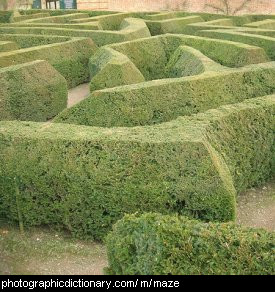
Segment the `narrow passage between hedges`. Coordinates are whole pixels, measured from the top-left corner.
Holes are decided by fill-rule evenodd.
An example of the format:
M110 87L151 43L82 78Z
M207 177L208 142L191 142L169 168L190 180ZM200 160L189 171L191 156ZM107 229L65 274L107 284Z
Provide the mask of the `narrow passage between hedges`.
M68 103L67 107L69 108L73 106L86 98L87 98L90 93L89 84L90 83L86 83L78 86L69 90L68 93Z

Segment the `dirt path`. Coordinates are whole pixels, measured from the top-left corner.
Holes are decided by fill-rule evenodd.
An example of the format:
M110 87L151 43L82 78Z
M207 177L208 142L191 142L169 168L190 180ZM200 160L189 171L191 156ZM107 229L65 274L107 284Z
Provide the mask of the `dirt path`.
M0 275L60 275L64 274L69 275L102 275L104 267L108 265L105 247L101 244L90 241L82 241L73 239L68 235L58 233L45 229L34 229L25 232L25 236L21 236L17 228L9 226L0 225Z
M69 90L68 93L68 108L72 107L73 106L86 98L90 94L89 83L87 83L78 86L74 88Z
M238 200L237 220L238 224L241 224L246 226L258 228L262 228L266 229L270 231L275 231L275 179L272 182L260 188L250 190L241 195Z

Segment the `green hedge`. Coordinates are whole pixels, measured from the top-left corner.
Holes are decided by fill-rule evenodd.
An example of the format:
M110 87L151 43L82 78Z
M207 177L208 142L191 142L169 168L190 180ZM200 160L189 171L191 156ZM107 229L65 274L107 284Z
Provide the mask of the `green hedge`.
M123 54L129 58L135 65L140 71L146 80L150 80L159 79L165 78L165 67L169 59L169 53L165 46L161 37L152 37L154 38L149 38L116 44L108 46L110 48L118 52Z
M0 34L0 41L9 41L14 42L21 48L27 48L37 46L45 45L63 42L71 40L72 39L68 37L56 36L40 35L26 34Z
M42 12L44 13L31 14L27 15L14 16L13 18L13 22L19 22L28 20L33 19L48 17L50 16L50 14L46 12Z
M275 92L275 62L247 66L243 68L226 70L219 72L209 72L196 76L171 79L157 80L139 84L122 86L93 92L90 96L70 109L66 109L57 116L54 121L60 123L70 123L89 126L98 126L102 127L151 125L172 120L180 116L189 115L200 112L226 104L230 104L243 101L250 98L271 94Z
M146 16L145 19L156 21L165 20L177 17L177 13L175 12L164 12L160 13L160 12L158 13L153 13Z
M67 84L65 79L52 67L45 61L35 61L30 63L25 63L22 65L9 66L9 67L0 69L0 94L1 98L0 103L0 120L14 120L37 121L46 121L52 118L61 111L66 108L67 102Z
M146 81L141 73L131 61L124 55L110 48L104 47L96 52L91 58L89 62L90 73L91 79L90 88L91 92L95 90L101 90L99 89L109 88L121 85L132 84L141 82Z
M206 56L204 56L198 52L195 55L200 59L207 60L206 55L207 56L214 59L218 62L228 66L229 65L235 67L243 66L248 64L266 62L268 59L263 49L249 46L238 43L234 43L230 42L190 36L179 36L169 35L138 40L110 45L108 47L128 57L140 71L146 80L151 80L167 78L171 77L167 71L167 66L173 56L176 52L179 46L184 45L190 46L202 51ZM207 64L210 68L220 67L212 61L208 59ZM118 78L117 81L113 80L113 84L119 84L120 80ZM92 59L96 62L97 55Z
M216 62L229 67L242 67L251 64L268 62L269 60L264 50L257 47L234 42L194 36L165 34L167 35L153 37L134 41L110 45L108 46L114 49L129 57L132 62L137 66L147 80L161 79L166 77L164 73L165 67L172 55L179 46L183 45L192 47L198 50L203 54Z
M275 259L274 251L275 233L270 233L266 231L241 227L233 224L202 223L185 217L163 215L152 213L140 215L128 215L114 225L112 232L107 236L107 244L109 267L106 273L117 275L275 275L274 263Z
M187 46L180 46L175 52L170 59L166 67L166 76L169 77L176 78L201 74L208 71L215 71L219 72L225 68L217 63L208 58L199 51Z
M31 23L33 23L35 26L35 23L46 23L44 24L53 23L70 23L71 21L72 20L81 18L85 18L89 19L89 14L87 13L70 13L70 14L54 16L44 17L36 19L32 19L25 21Z
M124 25L121 30L117 31L112 31L81 29L75 29L69 25L69 28L59 27L51 27L46 25L41 27L36 27L34 22L33 26L25 23L21 23L20 27L16 25L6 26L0 26L0 33L8 34L12 33L19 34L31 34L52 35L56 35L72 37L89 37L94 41L96 45L101 46L108 44L130 40L138 38L150 37L150 33L144 21L140 19L129 19Z
M183 33L186 25L192 23L201 22L204 20L199 16L187 16L189 17L175 18L158 21L153 21L147 20L146 23L152 35L156 35L168 33Z
M237 32L244 32L244 33L260 35L266 36L274 38L275 36L275 30L267 29L250 28L248 27L241 27L243 28L238 28Z
M219 71L224 69L222 66L214 62L196 50L192 48L184 46L179 47L172 56L167 65L166 53L160 49L161 45L155 38L156 42L148 46L146 42L142 42L143 46L136 48L136 51L129 48L126 50L131 51L131 56L139 65L148 79L154 77L159 78L168 77L170 78L187 76L199 74L208 71ZM100 49L91 57L89 65L90 66L91 84L91 92L97 90L130 84L140 83L146 81L142 74L129 58L125 55L107 46ZM152 45L159 49L157 51L153 50L154 56L151 57ZM138 59L133 57L133 55L137 55L137 51L143 58ZM143 66L140 65L142 61ZM150 54L148 58L148 53Z
M275 18L273 19L267 19L260 21L249 23L244 26L250 27L257 28L259 28L270 29L275 30Z
M99 26L98 22L94 22L78 23L69 24L67 23L63 24L55 23L46 23L48 24L40 23L36 23L35 25L32 23L27 23L23 22L25 23L13 23L5 25L7 27L26 27L33 28L31 27L54 28L61 28L86 30L99 30Z
M0 23L10 23L12 21L13 17L13 11L0 11Z
M209 221L227 221L235 219L235 198L236 192L233 185L236 181L247 181L246 176L251 175L248 187L259 183L271 176L274 163L274 147L273 143L275 104L274 96L249 100L243 103L227 106L190 117L183 117L171 122L151 127L121 128L106 129L71 125L15 122L0 122L0 214L10 220L17 220L19 210L26 226L50 224L63 226L77 236L101 239L106 233L114 222L125 214L140 211L183 214ZM236 166L236 173L251 161L251 156L256 162L244 173L240 173L237 179L231 167ZM234 162L227 167L225 160L235 152ZM17 185L20 196L14 197ZM221 152L214 149L218 145ZM227 142L232 141L234 148ZM219 146L216 137L220 138Z
M89 17L92 17L102 15L114 14L118 12L108 11L94 11L88 10L70 9L48 9L47 12L48 14L49 12L50 16L54 16L70 14L79 13L84 13L89 15ZM40 13L44 13L46 11L43 9L31 9L29 10L19 10L19 13L22 15L28 15Z
M7 34L13 33L16 34L31 34L52 35L56 36L77 37L89 37L94 41L96 45L101 46L112 43L125 41L125 36L123 33L110 31L87 30L73 29L63 28L51 27L47 27L45 24L45 27L32 27L28 26L24 27L11 26L9 27L0 27L0 33Z
M145 23L142 19L130 18L125 18L121 23L120 27L120 31L124 33L126 42L128 40L135 40L135 39L151 37L150 31L149 30Z
M5 52L11 51L19 49L18 45L14 42L10 41L2 41L1 35L0 37L0 53Z
M91 39L85 38L74 38L74 39L66 42L53 44L14 51L0 54L0 68L2 68L17 64L39 60L46 60L66 79L70 88L86 82L89 80L89 70L88 65L89 59L96 50L97 48Z
M126 18L132 17L133 14L131 13L126 13L122 12L124 13L118 13L110 15L106 15L98 16L90 18L90 21L97 21L99 24L103 29L104 30L109 30L113 31L121 29L120 28L121 22Z
M226 30L206 30L204 31L199 31L198 34L202 36L213 38L220 38L225 40L234 41L240 42L245 44L254 45L263 48L266 52L266 53L270 58L271 60L275 60L275 38L260 35L250 34L243 32L234 31Z

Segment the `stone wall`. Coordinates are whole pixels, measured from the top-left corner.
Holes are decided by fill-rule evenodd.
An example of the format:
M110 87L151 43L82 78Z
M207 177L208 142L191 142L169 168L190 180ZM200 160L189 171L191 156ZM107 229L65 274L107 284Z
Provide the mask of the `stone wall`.
M215 12L211 8L205 9L205 3L208 2L215 4L221 1L217 0L78 0L78 8L81 9L104 10L123 11L150 11L173 10L185 10L195 12ZM275 0L252 0L249 9L245 9L238 14L250 13L254 13L275 14ZM238 7L245 0L229 0L233 8Z

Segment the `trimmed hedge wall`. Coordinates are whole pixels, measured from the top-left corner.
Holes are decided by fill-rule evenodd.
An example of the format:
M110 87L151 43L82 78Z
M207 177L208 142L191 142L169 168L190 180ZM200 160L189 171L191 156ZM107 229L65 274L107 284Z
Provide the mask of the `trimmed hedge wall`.
M25 23L14 23L6 25L4 26L7 27L27 27L31 28L35 27L50 28L61 28L86 30L99 30L99 26L98 22L87 22L78 24L78 23L69 24L67 23L63 24L55 23L46 23L48 24L40 23L36 23L35 25L32 23L27 23L23 22Z
M266 36L274 38L275 36L275 30L265 29L252 28L246 27L242 27L244 28L238 28L237 32L244 32L244 33L260 35Z
M174 79L157 80L139 84L122 86L93 92L91 96L87 98L73 107L62 112L54 119L54 122L63 123L70 123L91 126L98 126L102 127L151 125L172 120L180 116L189 115L200 112L226 104L230 104L243 101L243 100L260 96L271 94L275 92L275 62L247 66L243 68L226 70L219 72L209 72L196 76L186 77Z
M49 12L50 16L54 16L70 14L79 13L84 13L89 15L89 17L92 17L102 15L115 14L118 12L108 11L94 11L88 10L70 9L48 9L47 12L48 14ZM19 10L19 13L22 15L28 15L40 13L44 13L45 11L45 9L32 9L30 10Z
M50 27L45 24L45 26L40 27L40 23L38 27L36 27L34 22L33 26L29 25L30 24L21 23L20 27L16 25L8 26L0 26L0 33L8 34L12 33L19 34L17 33L26 34L57 35L72 37L89 37L94 41L96 45L101 46L113 43L131 40L138 38L151 37L150 33L144 21L140 19L134 19L128 18L122 25L121 30L117 31L108 31L84 29L73 29L74 25L68 27L70 28L65 28L55 27Z
M255 22L244 25L248 27L259 28L270 29L275 30L275 19L266 19L264 20Z
M90 73L91 79L90 88L91 92L95 90L101 90L99 89L109 88L121 85L132 84L141 82L146 81L141 73L131 61L124 55L110 48L104 47L96 52L91 58L89 62Z
M31 14L27 15L14 16L13 18L13 22L19 22L28 20L33 19L48 17L50 16L50 14L46 12L42 12L44 13Z
M31 26L23 27L12 26L6 27L0 27L0 33L8 34L12 33L17 34L39 34L43 35L66 36L71 38L74 37L84 37L91 38L96 45L101 46L117 42L125 41L125 34L115 31L110 31L86 30L74 29L50 27L48 28L45 24L45 27L29 27Z
M170 59L166 67L166 74L167 78L169 77L176 78L188 76L198 75L208 71L215 71L219 72L225 69L224 67L208 58L199 51L187 46L180 46L175 52Z
M225 66L232 67L242 67L251 64L268 62L269 60L265 52L262 48L257 47L234 42L194 36L165 34L167 35L154 37L111 45L109 47L129 57L132 62L137 66L147 80L151 80L165 78L164 70L167 63L177 48L182 45L193 47L209 58Z
M164 45L162 38L158 37L149 38L127 42L107 46L114 50L127 56L140 71L146 80L150 80L159 79L165 78L165 67L169 59L168 51ZM177 48L173 48L174 51Z
M140 215L128 215L114 225L113 230L107 237L107 246L109 263L110 267L107 269L107 273L117 275L275 275L274 263L275 259L274 251L275 233L270 233L264 230L245 228L232 224L204 223L183 217L163 215L152 213Z
M261 183L263 178L267 179L267 174L271 175L274 163L274 125L275 101L274 96L253 99L243 103L227 106L190 117L183 117L171 122L151 127L121 128L106 129L71 125L9 122L0 122L0 129L0 214L10 220L17 220L18 209L26 226L46 224L64 226L76 236L84 237L103 238L114 222L125 214L140 211L183 214L209 221L229 221L235 218L235 191L231 174L232 166L236 165L237 170L245 167L253 156L257 164L254 169L249 169L252 174L247 187ZM234 163L227 167L223 155L231 155L232 151L236 151ZM237 179L234 174L234 181L246 180L246 172ZM217 138L219 136L221 153L214 148L218 145ZM16 185L19 189L20 198L15 198ZM227 142L223 145L224 140L233 142L234 148ZM212 146L212 136L216 138Z
M159 21L153 21L147 20L146 23L152 35L156 35L168 33L183 33L186 25L192 23L201 22L204 20L199 16L187 16L189 17L176 18Z
M245 44L254 45L263 48L266 52L266 53L270 58L271 60L275 60L275 38L271 38L271 37L252 34L245 33L243 32L224 30L207 30L205 31L199 31L198 34L202 36L213 38L219 38L227 40L241 42Z
M0 53L5 52L16 50L19 48L17 44L15 42L7 41L2 41L1 39L1 35L0 38Z
M28 34L0 34L0 41L10 41L14 42L21 48L27 48L37 46L45 45L63 42L71 40L72 39L68 37L56 36L38 35Z
M8 67L12 65L19 64L36 60L45 60L49 62L67 81L69 88L71 88L88 81L89 79L89 70L88 65L89 59L96 50L97 48L91 39L85 38L74 38L74 39L66 42L30 48L4 53L0 53L0 68Z
M146 40L138 44L144 44L131 51L131 47L126 49L132 53L130 55L144 72L145 76L149 79L153 77L160 79L161 78L180 77L200 74L207 71L220 71L226 69L205 56L198 51L192 48L184 46L179 47L172 56L167 65L167 56L166 52L160 49L162 45L157 38L154 42L146 42ZM127 56L107 46L100 49L91 57L89 65L90 66L91 84L91 92L97 90L123 85L145 82L145 79L139 70ZM159 49L157 51L153 50L154 56L152 57L150 53L154 47ZM137 58L138 54L144 58ZM148 43L152 45L147 46Z
M61 111L66 108L67 102L67 84L65 79L51 66L45 61L35 61L30 63L25 63L22 65L16 65L0 69L0 120L14 120L37 121L46 121L52 118Z
M44 24L53 23L70 23L71 21L72 20L81 18L85 18L89 19L89 14L87 13L70 13L70 14L54 16L44 17L36 19L31 19L25 22L30 22L35 24L36 23L46 23Z
M166 38L168 45L175 47L179 45L186 45L194 48L198 50L205 55L211 59L224 66L233 67L242 67L247 65L252 64L262 63L270 61L265 52L264 49L254 46L248 45L241 43L224 40L213 39L205 37L191 36L169 35Z

